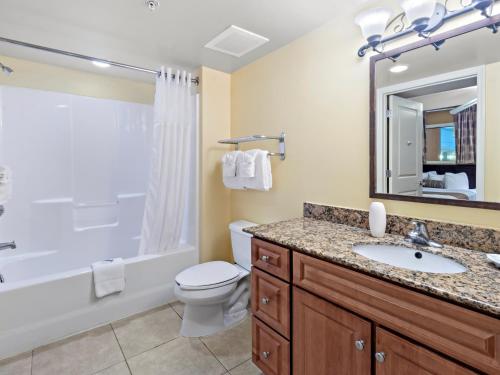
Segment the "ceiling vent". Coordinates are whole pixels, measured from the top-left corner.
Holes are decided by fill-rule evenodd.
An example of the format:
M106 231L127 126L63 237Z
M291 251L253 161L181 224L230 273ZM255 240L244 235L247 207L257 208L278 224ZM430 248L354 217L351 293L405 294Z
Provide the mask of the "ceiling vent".
M236 26L232 25L205 45L206 48L210 49L237 57L241 57L246 54L266 43L269 42L269 39Z

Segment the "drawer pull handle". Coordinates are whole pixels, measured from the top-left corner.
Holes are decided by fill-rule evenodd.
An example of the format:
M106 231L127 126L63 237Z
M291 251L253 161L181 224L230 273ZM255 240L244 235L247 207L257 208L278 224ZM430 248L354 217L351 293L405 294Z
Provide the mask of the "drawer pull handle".
M263 255L260 257L261 261L265 262L269 262L270 258L269 256Z
M365 344L363 340L356 340L355 342L355 346L358 351L363 351L365 346Z
M262 352L262 354L263 358L267 360L267 358L268 360L271 354L270 352L264 351L266 352Z
M385 360L385 353L383 352L378 352L376 353L375 354L375 359L378 361L376 362L383 363Z
M266 297L263 297L261 300L262 304L267 305L270 303L270 299Z

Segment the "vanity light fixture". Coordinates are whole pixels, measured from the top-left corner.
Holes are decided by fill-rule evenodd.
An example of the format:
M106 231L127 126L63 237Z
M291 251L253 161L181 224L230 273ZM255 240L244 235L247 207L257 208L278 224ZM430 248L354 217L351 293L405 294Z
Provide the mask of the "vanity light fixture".
M366 55L367 51L372 50L381 53L379 46L416 33L423 38L428 38L431 34L439 29L448 21L454 18L479 10L483 16L489 18L494 4L497 0L471 0L468 5L463 4L461 8L453 10L449 10L447 0L444 4L435 0L399 0L400 5L404 11L389 21L390 13L385 9L381 8L377 8L363 12L356 17L355 21L360 27L363 35L368 42L358 50L358 56L362 57ZM500 23L485 26L497 34ZM432 44L437 51L442 45L442 41L437 41ZM385 36L384 35L390 28L393 33Z
M108 63L101 61L92 61L92 64L96 66L96 67L103 68L109 68L111 65Z
M403 9L408 20L411 25L412 25L414 30L420 33L425 30L428 26L430 20L434 13L436 6L436 0L399 0L400 4Z
M391 15L390 11L384 8L375 9L363 12L358 15L355 20L356 24L361 28L363 36L364 36L370 46L374 48L379 44L385 31L388 22Z
M480 10L483 15L487 17L489 16L487 9L490 8L494 0L474 0L473 2L472 0L472 4L476 9Z
M398 64L400 65L396 65L390 68L389 71L392 73L401 73L407 71L409 69L408 65Z

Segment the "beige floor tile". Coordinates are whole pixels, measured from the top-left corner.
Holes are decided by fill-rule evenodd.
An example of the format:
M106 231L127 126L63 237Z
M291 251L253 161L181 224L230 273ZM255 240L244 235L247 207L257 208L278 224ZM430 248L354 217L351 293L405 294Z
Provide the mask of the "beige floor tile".
M209 349L226 368L227 369L231 369L241 364L251 358L251 320L248 316L244 321L235 327L212 336L204 337L200 339L206 344Z
M127 364L123 362L101 371L95 374L96 375L130 375L130 373Z
M179 338L132 358L128 361L133 375L218 375L225 374L226 370L220 364L206 348L199 339L191 339L180 337Z
M164 306L111 324L112 325L124 354L128 358L149 350L168 341L172 340L179 336L181 320L174 310L168 306Z
M230 369L230 374L233 375L263 375L263 374L257 366L255 366L251 360L248 360L248 361L231 370Z
M107 325L82 334L77 335L49 345L36 349L33 354L32 375L46 375L63 374L80 375L93 374L101 370L124 361L124 359L111 327Z
M177 313L181 318L183 317L184 309L185 304L179 301L175 301L177 302L170 303L170 305Z
M0 375L30 375L31 373L32 354L31 352L25 353L11 358L0 361Z

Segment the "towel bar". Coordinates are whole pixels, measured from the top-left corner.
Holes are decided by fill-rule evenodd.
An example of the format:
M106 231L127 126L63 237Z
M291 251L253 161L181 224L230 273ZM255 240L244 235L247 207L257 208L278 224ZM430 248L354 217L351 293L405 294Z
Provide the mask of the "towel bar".
M236 150L240 149L239 148L239 144L241 143L254 142L268 140L279 140L279 148L280 152L278 153L273 152L269 152L269 156L279 156L281 160L285 160L286 156L285 139L285 133L281 132L280 136L274 136L256 135L241 137L231 138L217 141L218 143L225 144L231 144L236 146Z

